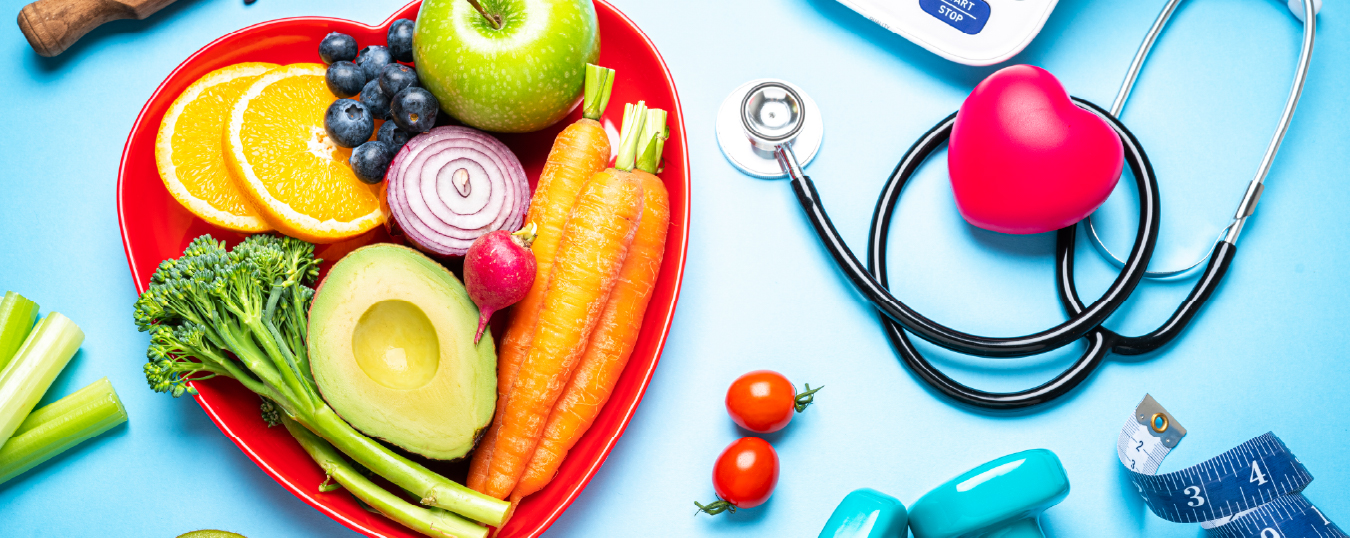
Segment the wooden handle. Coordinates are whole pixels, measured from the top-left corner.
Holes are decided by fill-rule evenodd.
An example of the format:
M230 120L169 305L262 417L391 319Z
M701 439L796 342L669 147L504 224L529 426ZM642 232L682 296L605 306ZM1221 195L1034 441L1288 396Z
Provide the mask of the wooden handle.
M50 57L61 53L90 31L107 22L120 19L144 19L175 0L38 0L23 7L18 16L18 25L34 50L41 56Z

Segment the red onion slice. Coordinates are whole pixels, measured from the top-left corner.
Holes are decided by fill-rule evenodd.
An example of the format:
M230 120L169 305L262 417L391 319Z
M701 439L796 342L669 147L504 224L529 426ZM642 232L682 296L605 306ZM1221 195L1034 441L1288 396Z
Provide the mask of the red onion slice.
M466 127L447 126L436 128L412 138L396 155L387 178L387 201L393 219L411 242L426 252L440 256L462 256L479 236L495 230L516 230L522 225L530 194L524 171L517 157L502 143L490 135Z

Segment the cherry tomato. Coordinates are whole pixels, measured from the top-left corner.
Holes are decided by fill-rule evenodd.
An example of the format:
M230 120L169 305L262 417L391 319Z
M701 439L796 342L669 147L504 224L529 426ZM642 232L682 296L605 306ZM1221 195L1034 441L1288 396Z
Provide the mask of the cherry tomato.
M713 473L714 488L720 500L706 505L695 503L702 511L714 515L723 511L734 511L738 508L749 508L761 505L769 499L777 483L779 474L779 462L776 452L768 442L756 437L744 437L734 442L723 451L716 461Z
M813 402L814 393L822 388L811 389L808 383L806 392L798 394L787 378L777 372L766 370L757 370L743 375L734 381L729 388L726 397L726 405L728 412L736 424L748 430L759 433L768 433L780 430L789 424L796 412L801 412Z

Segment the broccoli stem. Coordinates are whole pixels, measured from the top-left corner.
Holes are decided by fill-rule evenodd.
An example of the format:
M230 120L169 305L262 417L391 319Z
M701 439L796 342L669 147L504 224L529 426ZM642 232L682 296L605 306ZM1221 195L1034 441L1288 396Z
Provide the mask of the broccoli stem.
M325 404L320 406L311 415L295 417L310 430L329 442L358 463L392 483L421 497L421 504L438 507L490 525L500 525L504 519L510 503L481 494L448 479L396 453L354 429Z
M270 331L263 324L260 311L258 314L245 319L245 325L252 334L253 339L261 344L263 353L269 358L279 373L283 387L295 402L303 406L307 411L313 408L314 399L302 386L292 362L287 360L290 351L283 352Z
M221 321L214 331L222 338L225 348L234 353L249 371L253 372L262 382L279 389L286 390L288 398L293 398L282 381L281 376L274 363L264 356L263 352L254 345L250 336L244 333L231 322Z
M262 322L266 329L266 333L273 339L276 346L282 353L286 368L292 375L286 377L288 383L293 376L297 385L296 390L311 402L319 401L317 389L313 384L309 374L307 359L303 371L297 355L303 352L303 343L289 341L282 334L274 322L278 302L285 290L285 284L279 284L274 286L270 295Z
M484 538L488 532L487 528L454 514L440 509L419 507L408 502L373 483L347 462L333 446L304 427L289 419L283 419L284 426L329 477L336 481L364 503L397 522L425 535L452 538Z
M242 370L231 361L223 356L203 350L196 350L193 355L203 362L196 364L188 364L183 366L199 370L205 370L211 372L211 376L218 375L224 375L238 381L251 391L275 400L281 396L267 384L256 379L246 371ZM210 377L200 377L194 376L194 380L203 380Z
M5 482L89 439L95 437L127 420L127 414L110 382L103 378L53 403L32 412L17 429L14 436L0 449L0 485Z

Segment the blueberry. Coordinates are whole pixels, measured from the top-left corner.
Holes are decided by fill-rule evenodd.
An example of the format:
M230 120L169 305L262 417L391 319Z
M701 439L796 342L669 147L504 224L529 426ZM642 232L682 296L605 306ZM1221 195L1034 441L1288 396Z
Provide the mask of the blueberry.
M374 129L374 119L366 107L360 102L350 99L340 99L333 102L326 111L324 122L325 130L338 146L349 148L355 147L370 139Z
M325 78L328 88L336 95L341 98L346 98L358 95L367 81L363 71L351 61L336 61L329 65L326 71Z
M415 86L420 86L420 81L416 73L412 68L399 64L396 63L385 66L378 80L383 91L387 95L395 95L405 88Z
M391 121L386 121L380 128L376 135L377 140L385 144L393 154L397 154L414 134L397 127L395 123Z
M351 61L357 58L357 44L355 39L350 35L334 32L324 37L319 46L319 53L322 60L327 63L331 63L342 61Z
M393 62L392 56L387 48L382 46L370 46L361 50L355 61L356 64L362 68L366 75L367 80L376 80L385 66Z
M349 160L352 170L359 179L368 184L377 184L383 180L393 158L394 154L385 143L378 141L368 141L353 150Z
M412 50L414 27L414 22L409 19L400 19L393 22L389 29L387 36L388 47L394 59L401 62L413 62Z
M388 95L384 93L379 84L378 80L369 80L361 91L358 99L369 111L376 118L383 119L388 117L390 110L390 99Z
M428 91L419 87L409 87L399 92L391 102L390 108L393 122L406 131L419 133L428 131L434 126L439 107L437 99Z

